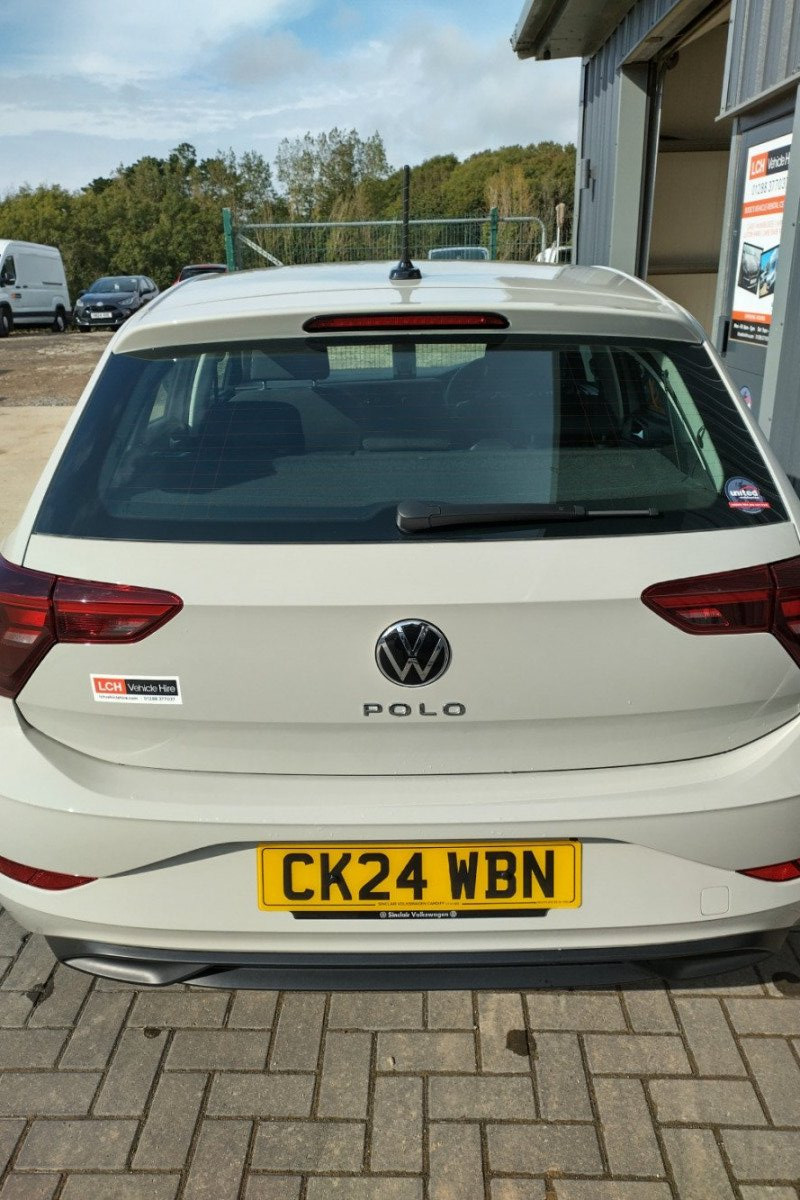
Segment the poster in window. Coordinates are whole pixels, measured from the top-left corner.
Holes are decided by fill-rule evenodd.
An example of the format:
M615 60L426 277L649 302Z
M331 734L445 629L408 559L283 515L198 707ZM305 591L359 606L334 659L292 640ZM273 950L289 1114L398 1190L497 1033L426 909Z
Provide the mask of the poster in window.
M748 151L742 208L730 337L743 342L766 345L772 318L775 282L779 258L781 229L783 219L791 146L791 134L787 134L755 146Z

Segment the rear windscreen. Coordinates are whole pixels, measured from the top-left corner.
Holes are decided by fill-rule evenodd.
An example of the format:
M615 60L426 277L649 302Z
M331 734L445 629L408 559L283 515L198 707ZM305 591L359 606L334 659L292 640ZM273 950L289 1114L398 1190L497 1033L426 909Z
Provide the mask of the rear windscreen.
M118 354L109 359L56 470L35 525L37 533L93 538L210 542L368 542L408 539L396 526L397 503L414 500L457 504L575 504L611 514L588 521L461 527L423 535L447 540L618 535L732 528L786 520L777 491L751 434L703 348L669 342L559 340L493 334L449 335L405 334L365 339L317 337Z

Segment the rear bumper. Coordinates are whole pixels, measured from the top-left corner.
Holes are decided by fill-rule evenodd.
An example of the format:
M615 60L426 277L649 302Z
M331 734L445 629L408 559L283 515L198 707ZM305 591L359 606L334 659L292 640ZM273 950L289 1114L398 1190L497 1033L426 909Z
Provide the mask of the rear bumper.
M403 987L460 986L533 986L540 971L562 964L660 960L672 973L671 959L687 958L707 970L739 965L775 950L800 918L800 881L774 884L741 876L736 869L800 857L800 721L728 754L663 766L499 776L386 777L234 776L114 766L68 750L28 728L10 703L0 705L0 855L38 867L97 878L96 882L64 892L47 892L0 876L0 900L21 924L50 938L58 956L97 973L155 983L185 979L216 986ZM294 919L289 912L261 912L256 895L256 845L266 842L349 841L371 843L449 839L479 843L493 839L539 840L572 837L584 843L583 905L535 916L441 920Z
M790 930L773 930L726 937L710 938L694 943L689 954L684 943L669 943L637 948L612 946L600 950L488 952L437 954L412 953L364 955L350 954L237 954L155 950L64 938L47 939L58 960L86 973L141 986L166 986L181 982L204 987L319 990L351 990L512 989L609 984L656 978L689 979L750 966L778 952Z
M85 320L73 315L73 320L76 327L81 330L96 329L119 329L132 314L127 313L116 315L110 319L102 320Z
M27 724L11 701L0 701L0 855L53 870L108 878L194 854L223 851L271 840L409 840L579 837L584 840L622 841L727 871L800 857L800 717L749 745L709 757L644 766L530 773L350 776L236 774L137 767L92 758L50 739Z

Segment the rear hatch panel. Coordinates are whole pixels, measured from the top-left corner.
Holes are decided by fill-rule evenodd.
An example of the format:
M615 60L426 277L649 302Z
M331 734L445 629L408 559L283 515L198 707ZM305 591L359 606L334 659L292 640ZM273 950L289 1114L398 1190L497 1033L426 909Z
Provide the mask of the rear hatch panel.
M174 591L185 603L179 615L143 642L126 646L56 645L17 698L24 719L49 737L102 760L168 769L289 774L431 774L576 769L671 761L713 754L753 741L794 717L800 709L800 670L773 636L694 637L664 622L641 602L641 591L658 581L791 558L799 549L793 525L703 534L484 543L329 546L210 546L94 542L35 535L25 565L59 574L120 581ZM374 655L379 634L399 619L421 618L437 626L449 640L453 660L440 680L417 688L393 684L380 673ZM92 676L179 681L181 703L106 703L95 697Z

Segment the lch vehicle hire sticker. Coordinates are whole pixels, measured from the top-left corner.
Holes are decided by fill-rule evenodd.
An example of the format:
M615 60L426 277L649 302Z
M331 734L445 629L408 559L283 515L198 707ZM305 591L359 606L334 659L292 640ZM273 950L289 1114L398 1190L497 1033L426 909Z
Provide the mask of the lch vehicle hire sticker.
M729 508L749 512L762 511L771 507L769 502L765 500L758 486L747 478L735 477L727 479L724 489Z
M172 677L90 675L92 690L95 701L133 704L182 704L179 678Z

